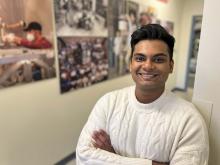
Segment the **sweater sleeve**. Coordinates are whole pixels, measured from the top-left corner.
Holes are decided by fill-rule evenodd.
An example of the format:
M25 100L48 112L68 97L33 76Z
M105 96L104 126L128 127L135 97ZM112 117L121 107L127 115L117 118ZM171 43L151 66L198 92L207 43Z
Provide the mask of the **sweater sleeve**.
M179 140L178 140L175 152L174 153L172 159L171 157L170 165L208 165L209 151L209 147L208 132L205 123L199 113L193 114L189 114L182 116L183 120L182 121L184 122L180 122L180 130L177 134Z
M141 165L152 165L152 161L147 159L135 158L124 157L120 155L116 154L97 148L94 147L92 143L92 137L93 131L102 129L106 130L107 113L108 105L107 97L106 95L103 97L97 102L90 115L87 122L84 127L79 138L76 150L76 159L77 165L128 165L132 165L136 164Z

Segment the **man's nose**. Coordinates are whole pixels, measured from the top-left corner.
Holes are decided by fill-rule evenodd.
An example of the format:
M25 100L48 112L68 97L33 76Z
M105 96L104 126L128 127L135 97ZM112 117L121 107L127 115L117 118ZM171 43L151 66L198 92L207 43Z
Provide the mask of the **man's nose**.
M153 70L155 67L154 63L149 59L147 59L143 64L143 68L147 70Z

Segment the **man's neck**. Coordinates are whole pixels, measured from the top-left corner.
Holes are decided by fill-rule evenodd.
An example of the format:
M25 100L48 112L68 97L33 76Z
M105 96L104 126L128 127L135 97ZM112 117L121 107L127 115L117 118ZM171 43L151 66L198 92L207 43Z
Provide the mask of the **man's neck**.
M152 89L146 90L138 89L136 86L135 91L135 95L138 101L142 103L146 104L150 103L154 101L161 96L165 89L165 87L158 89L154 90L156 89Z

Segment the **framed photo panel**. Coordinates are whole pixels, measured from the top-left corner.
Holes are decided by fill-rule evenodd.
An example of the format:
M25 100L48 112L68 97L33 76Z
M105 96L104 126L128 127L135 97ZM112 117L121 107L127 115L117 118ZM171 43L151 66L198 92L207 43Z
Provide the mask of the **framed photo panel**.
M46 79L52 78L56 76L54 47L53 38L54 33L52 23L53 14L52 9L52 1L24 0L15 0L11 1L5 0L1 0L0 15L0 88L4 88L24 84L30 83ZM47 18L45 21L45 17Z
M107 38L99 37L58 37L58 56L59 60L60 78L60 87L61 93L64 93L73 90L86 87L103 81L108 79L108 66L107 43Z
M107 37L108 33L107 24L107 16L108 0L55 0L55 18L57 35L60 36L98 36Z

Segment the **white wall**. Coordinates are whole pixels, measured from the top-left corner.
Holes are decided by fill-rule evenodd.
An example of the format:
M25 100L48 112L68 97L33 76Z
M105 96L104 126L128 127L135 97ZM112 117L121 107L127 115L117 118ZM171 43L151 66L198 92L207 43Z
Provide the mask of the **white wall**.
M200 46L198 57L198 63L196 72L195 87L194 91L193 102L199 107L201 111L205 116L209 129L210 142L211 146L210 165L219 165L220 163L220 113L220 76L219 72L220 68L219 40L220 36L220 29L219 31L220 23L220 18L219 20L220 12L219 8L220 4L220 0L205 0L204 13L201 35Z
M203 12L204 0L185 0L183 1L182 12L182 17L179 19L181 20L179 28L180 32L179 40L178 43L179 43L177 51L178 60L177 61L176 87L183 89L185 88L185 80L186 82L188 56L190 44L190 39L192 24L192 17L195 16L202 15Z
M47 165L52 164L60 160L75 150L75 148L80 131L85 122L90 111L94 104L100 96L108 91L133 84L128 75L124 77L96 85L91 87L66 94L60 95L59 90L58 79L48 80L28 85L1 90L0 95L1 104L0 115L0 129L1 133L0 148L0 164L3 165Z
M75 150L75 148L79 134L93 106L99 97L105 93L112 90L134 84L129 76L125 76L120 78L104 82L87 88L61 95L59 91L59 82L58 78L30 84L1 90L0 93L1 106L0 111L0 130L1 134L0 145L0 164L3 165L40 165L49 165L58 161ZM175 34L178 38L179 20L180 22L180 12L182 7L181 0L176 1L173 0L169 5L161 4L163 3L158 4L158 17L163 18L167 20L174 21L175 25ZM175 84L175 74L169 79L168 86L169 89L173 88ZM167 13L163 11L167 9Z

